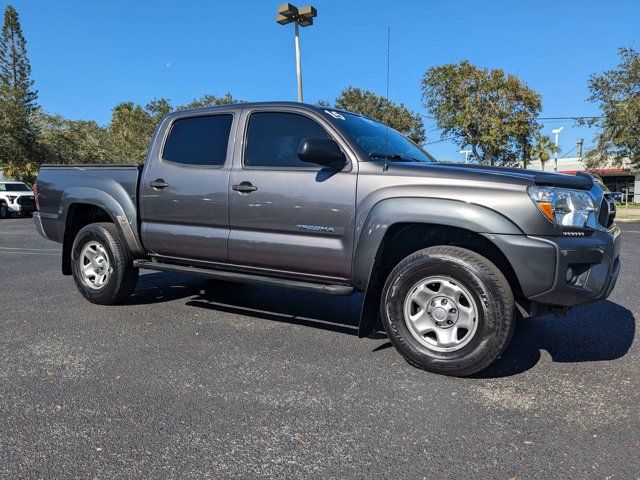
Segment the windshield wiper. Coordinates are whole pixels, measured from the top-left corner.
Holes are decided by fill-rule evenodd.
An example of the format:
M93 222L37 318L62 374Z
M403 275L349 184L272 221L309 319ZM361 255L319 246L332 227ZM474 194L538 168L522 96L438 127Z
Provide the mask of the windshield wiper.
M421 162L421 160L416 159L412 157L396 153L390 154L389 153L371 152L369 154L369 158L381 158L385 159L384 169L385 171L389 168L386 160L392 160L408 162Z

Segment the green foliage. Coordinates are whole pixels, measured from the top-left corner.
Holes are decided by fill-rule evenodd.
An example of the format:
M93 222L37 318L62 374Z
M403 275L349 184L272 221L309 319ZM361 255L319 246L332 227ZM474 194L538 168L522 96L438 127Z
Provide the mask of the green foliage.
M599 130L594 148L587 153L586 161L588 168L599 168L606 167L611 163L616 166L622 166L624 158L628 158L632 168L640 168L640 52L631 48L619 48L620 62L616 69L608 70L599 75L594 74L589 78L590 101L599 104L603 114L601 118L578 122L596 126Z
M66 119L59 115L53 116L42 114L39 119L41 135L40 140L43 163L71 164L102 163L107 161L107 130L93 121L87 121L79 120L75 121Z
M138 163L144 161L151 136L155 126L152 114L144 108L131 102L124 102L113 108L111 121L107 131L107 157L110 163Z
M36 102L38 93L32 89L34 83L30 78L31 70L27 55L26 44L20 25L17 11L10 5L6 7L0 43L0 163L6 175L29 183L33 181L39 167L39 146L37 140L38 133L36 119L38 108Z
M342 109L367 116L393 128L409 138L417 144L421 144L425 142L426 138L423 123L420 115L410 110L402 103L398 104L374 93L373 92L350 86L343 90L336 99L335 104L336 108Z
M178 107L178 110L196 108L215 106L231 104L238 103L245 103L243 100L235 99L229 91L226 94L220 97L214 95L206 94L201 97L197 99L192 100L189 104L182 106Z
M547 161L551 158L551 154L559 152L559 148L555 144L554 142L549 136L539 135L536 140L536 143L533 148L532 153L532 158L541 161L542 170L545 170L545 166Z
M442 132L442 138L453 137L462 148L470 146L476 159L483 164L515 165L521 160L527 161L540 128L536 120L541 108L541 96L514 75L506 75L502 69L481 69L464 60L458 64L448 64L430 68L426 72L422 80L422 96L424 105Z

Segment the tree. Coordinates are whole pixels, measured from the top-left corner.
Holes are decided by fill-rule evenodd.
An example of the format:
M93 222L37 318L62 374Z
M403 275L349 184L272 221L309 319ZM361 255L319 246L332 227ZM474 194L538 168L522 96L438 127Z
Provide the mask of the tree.
M340 93L335 102L336 108L342 109L367 116L393 128L409 138L416 143L420 144L424 143L426 138L423 123L420 115L410 110L402 103L398 104L374 93L370 91L354 87L349 86ZM317 105L322 105L320 102L325 102L320 100Z
M624 159L628 159L632 168L640 168L640 52L631 48L619 48L620 62L616 69L606 71L600 75L592 74L589 80L590 101L599 105L603 113L601 117L579 122L595 126L599 129L595 147L587 153L586 162L589 168L601 168L611 163L617 166L622 166Z
M550 159L551 154L556 153L560 150L549 136L539 135L536 142L535 146L533 148L533 158L539 160L541 164L542 170L546 170L545 169L546 162Z
M41 125L40 130L41 134L40 139L43 161L47 163L72 164L101 163L107 161L107 129L99 126L96 122L80 120L75 121L66 119L59 115L53 116L41 113L39 120Z
M442 131L441 138L452 137L462 148L470 146L474 156L480 163L492 165L516 165L522 156L526 162L540 128L536 120L541 108L541 96L514 75L506 75L503 70L478 68L467 61L463 61L458 64L448 64L430 68L426 71L422 81L422 97L424 106Z
M227 92L226 94L220 97L216 96L217 95L206 94L201 97L197 99L192 100L189 104L182 106L178 107L179 110L184 109L199 108L204 107L215 106L238 103L245 103L244 100L235 99L231 93Z
M144 108L131 102L122 102L113 109L111 122L107 130L107 158L114 163L140 163L144 161L148 147L155 125L152 115Z
M27 55L26 42L22 32L17 11L10 5L6 7L0 43L0 163L6 175L31 183L35 179L39 166L39 147L37 140L36 114L38 110L37 102L37 93L33 88L33 82L30 78L31 70Z

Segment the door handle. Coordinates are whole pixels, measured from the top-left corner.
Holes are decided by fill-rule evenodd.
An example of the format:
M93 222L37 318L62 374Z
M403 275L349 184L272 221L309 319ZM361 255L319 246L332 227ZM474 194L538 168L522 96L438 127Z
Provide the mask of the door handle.
M255 191L259 188L253 185L249 182L245 181L239 184L235 185L232 186L232 189L241 193L247 193Z
M169 186L169 184L165 182L163 178L159 178L155 180L150 182L149 185L154 188L158 189L162 189Z

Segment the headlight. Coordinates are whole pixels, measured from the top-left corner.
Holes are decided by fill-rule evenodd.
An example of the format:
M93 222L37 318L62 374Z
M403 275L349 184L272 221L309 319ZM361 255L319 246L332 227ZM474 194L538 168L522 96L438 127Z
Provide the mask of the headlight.
M562 226L578 228L595 228L595 205L593 200L587 192L578 190L568 189L553 187L528 187L528 194L546 218L555 223Z

